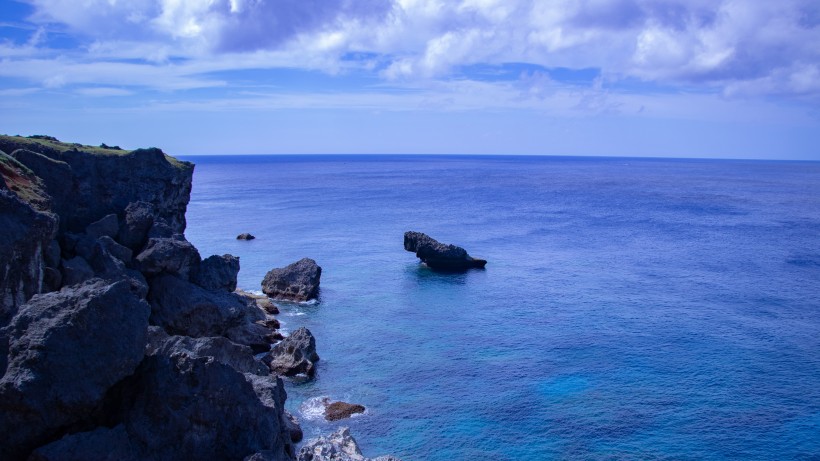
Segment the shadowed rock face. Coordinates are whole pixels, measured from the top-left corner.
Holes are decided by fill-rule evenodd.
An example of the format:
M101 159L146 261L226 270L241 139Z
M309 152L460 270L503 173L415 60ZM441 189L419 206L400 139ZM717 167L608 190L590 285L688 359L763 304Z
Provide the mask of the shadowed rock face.
M322 270L313 259L305 258L285 267L273 269L267 273L262 282L262 291L272 298L300 301L305 301L317 298L319 290L320 279Z
M267 363L273 373L286 376L294 376L298 374L304 374L309 376L313 376L315 372L315 362L320 359L316 352L316 345L314 337L307 328L301 327L286 338L275 345L263 360Z
M32 139L0 136L0 147L19 144L30 150L15 150L16 158L0 153L0 366L0 460L164 460L195 459L238 460L263 451L270 460L291 461L298 425L284 410L285 393L280 380L253 354L270 350L279 323L267 317L256 301L234 294L239 259L226 254L201 260L199 253L182 235L193 165L167 158L157 148L131 152L84 152L50 138L40 151Z
M98 278L75 288L36 296L23 306L2 334L8 338L8 364L0 386L0 459L14 459L58 435L61 429L88 420L101 404L108 389L119 381L133 373L142 359L147 336L149 306L132 292L126 281L109 284Z
M441 243L425 234L419 232L409 231L404 234L404 247L406 251L414 252L420 260L432 269L437 269L447 271L461 271L473 268L484 268L487 262L486 260L473 258L462 248L454 245Z

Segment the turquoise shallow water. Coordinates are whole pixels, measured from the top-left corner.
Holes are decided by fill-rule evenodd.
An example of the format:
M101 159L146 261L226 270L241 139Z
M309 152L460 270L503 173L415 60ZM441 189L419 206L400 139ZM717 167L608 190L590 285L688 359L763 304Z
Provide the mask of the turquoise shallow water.
M187 157L197 164L186 235L204 255L230 253L241 257L240 287L257 291L266 271L309 256L323 267L320 302L312 305L284 305L280 318L286 331L305 325L316 335L320 362L315 381L288 383L289 407L302 421L308 438L347 424L368 456L389 453L411 460L495 459L818 459L820 455L820 164L791 162L436 156L316 156L224 157ZM442 275L428 270L401 246L405 230L422 231L489 261L486 270ZM314 414L312 402L322 396L365 404L368 413L339 423L326 423ZM242 231L257 235L247 243L233 239Z

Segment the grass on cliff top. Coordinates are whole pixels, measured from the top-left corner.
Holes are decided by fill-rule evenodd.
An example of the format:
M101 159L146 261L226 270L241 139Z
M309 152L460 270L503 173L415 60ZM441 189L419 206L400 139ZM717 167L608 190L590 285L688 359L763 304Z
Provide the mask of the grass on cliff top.
M63 142L51 136L37 135L26 137L20 136L0 135L0 140L16 144L24 148L37 152L43 149L38 149L40 146L63 153L75 149L82 152L94 155L125 155L134 151L130 150L121 149L116 146L107 146L103 144L100 146L93 146L76 143L71 143ZM165 157L174 167L182 167L188 163L181 161L165 153ZM11 154L11 152L6 153Z
M49 210L50 200L40 179L36 177L32 171L12 157L6 154L0 153L0 181L4 182L7 188L17 195L21 199L31 205L36 209L43 211Z

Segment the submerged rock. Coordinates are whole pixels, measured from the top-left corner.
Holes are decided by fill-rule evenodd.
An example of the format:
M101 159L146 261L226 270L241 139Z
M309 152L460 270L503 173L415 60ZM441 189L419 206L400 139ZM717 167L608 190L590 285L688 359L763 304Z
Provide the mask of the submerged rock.
M462 248L454 245L441 243L425 234L418 232L409 231L404 234L404 247L406 251L414 252L418 258L430 268L435 269L457 271L461 271L473 268L484 268L487 262L486 260L473 258Z
M319 360L319 356L316 352L315 338L307 328L301 327L286 338L275 345L263 360L270 368L273 373L286 376L294 376L298 374L304 374L312 377L315 373L315 362Z
M267 273L262 282L262 291L270 297L296 301L304 301L315 299L318 295L322 268L312 259L304 258L283 268L272 269Z
M351 417L354 414L365 413L365 407L359 404L352 404L340 401L329 403L328 404L325 409L325 419L329 421L335 421Z
M355 440L351 435L348 427L342 427L335 432L327 436L308 441L301 449L297 457L297 461L401 461L400 459L392 456L382 456L375 458L368 458L364 457Z
M239 234L236 238L238 240L252 240L256 237L249 233L241 233L243 234Z

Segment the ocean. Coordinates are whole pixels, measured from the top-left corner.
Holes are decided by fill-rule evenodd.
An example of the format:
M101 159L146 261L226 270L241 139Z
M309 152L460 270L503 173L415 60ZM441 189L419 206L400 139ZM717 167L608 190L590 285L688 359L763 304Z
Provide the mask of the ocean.
M257 291L267 270L310 256L323 268L319 303L281 304L283 332L306 326L315 334L320 362L315 380L287 381L288 409L302 422L306 440L348 425L367 457L391 453L407 461L433 460L670 459L734 459L753 460L820 459L820 162L801 162L485 156L254 156L180 157L196 163L186 236L204 255L229 253L240 257L239 287ZM472 256L489 260L486 269L457 274L433 273L402 247L404 231L421 231L443 242L463 246ZM366 405L367 413L334 423L323 421L317 407L321 397ZM241 242L234 238L247 231L257 239Z

